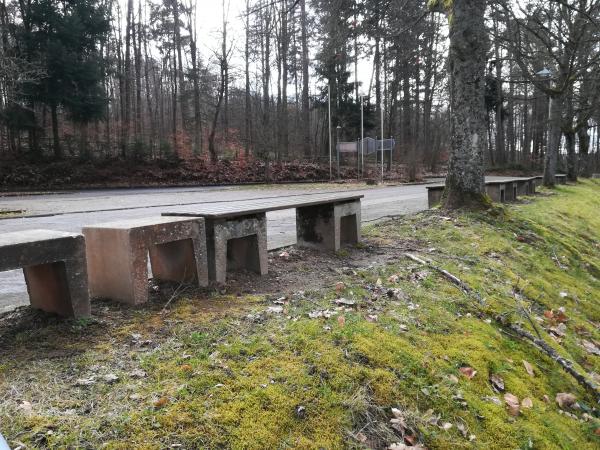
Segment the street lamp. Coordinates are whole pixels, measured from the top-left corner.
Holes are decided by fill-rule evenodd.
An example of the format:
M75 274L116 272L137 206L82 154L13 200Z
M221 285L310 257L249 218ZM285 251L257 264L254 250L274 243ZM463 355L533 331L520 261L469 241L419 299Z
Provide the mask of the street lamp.
M340 176L340 146L341 132L342 128L339 124L336 128L337 134L336 133L337 139L336 145L337 157L336 159L337 163L337 177L339 180Z

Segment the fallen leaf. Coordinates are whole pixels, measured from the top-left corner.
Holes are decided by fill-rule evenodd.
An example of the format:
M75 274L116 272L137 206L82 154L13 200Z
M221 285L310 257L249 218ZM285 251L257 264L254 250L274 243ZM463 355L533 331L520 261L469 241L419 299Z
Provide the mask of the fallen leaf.
M597 347L596 344L590 341L586 340L582 340L581 343L584 349L589 353L595 355L600 355L600 348Z
M111 373L104 376L104 381L109 384L111 384L116 382L120 379L119 378L116 374L114 374Z
M598 428L596 428L594 432L595 435L600 436L600 427Z
M399 279L399 276L397 275L393 275L388 278L388 282L393 283L397 283Z
M533 406L533 402L531 398L527 397L521 401L521 407L524 408L532 408Z
M346 287L345 283L341 282L337 282L335 286L335 289L338 293L344 290Z
M139 369L135 369L129 373L129 376L133 378L143 378L147 376L147 373L143 370Z
M510 393L506 393L504 396L504 399L508 407L508 411L510 415L514 416L518 416L520 411L520 405L518 397Z
M345 323L345 317L343 315L339 315L341 316L338 316L337 320L340 327L344 327Z
M288 259L290 256L288 252L285 251L279 254L280 259L281 258Z
M472 379L477 373L478 372L471 367L461 367L459 369L462 374L469 379Z
M496 392L504 392L505 386L503 378L496 374L491 374L489 379L492 385L492 386Z
M446 431L450 430L453 426L452 423L448 422L446 422L442 424L441 428Z
M185 365L180 366L180 369L185 372L189 372L193 370L193 368L192 366L188 364L183 364Z
M531 376L533 377L534 375L534 371L533 367L528 361L524 360L523 359L523 364L527 373Z
M157 409L164 407L168 402L169 401L167 397L162 397L155 401L154 400L153 406Z
M560 408L563 408L572 406L576 402L576 398L573 394L567 393L557 393L556 395L556 399L555 399Z
M283 313L284 309L283 306L278 305L276 306L269 306L266 310L267 313L270 314L278 314Z
M18 409L19 408L25 415L29 415L28 416L33 414L33 409L32 404L28 401L22 401L19 405Z
M558 314L556 314L553 319L560 323L564 323L568 321L569 320L567 315L561 310L559 310Z
M367 440L367 436L361 432L358 432L355 437L357 441L361 443L365 443Z
M356 305L356 302L352 300L350 300L343 298L338 298L340 299L335 299L334 301L337 305L352 306Z
M382 281L381 278L378 278L376 282L376 286L379 287L383 286L382 285Z

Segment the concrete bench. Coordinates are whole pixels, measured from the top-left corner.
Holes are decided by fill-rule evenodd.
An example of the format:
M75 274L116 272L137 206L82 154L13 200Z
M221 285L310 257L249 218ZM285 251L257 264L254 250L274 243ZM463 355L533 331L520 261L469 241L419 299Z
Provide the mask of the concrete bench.
M600 173L596 173L592 174L591 178L594 179L600 179Z
M487 195L495 202L501 202L516 201L519 195L531 195L535 194L536 180L542 177L506 177L499 180L489 180L485 182L485 187ZM445 184L435 184L426 186L428 193L428 205L430 209L440 203L445 188Z
M535 194L536 182L535 184L536 177L525 177L516 179L517 187L517 191L518 195L527 195L527 196Z
M266 213L272 211L296 208L297 245L338 251L343 243L357 243L360 238L361 214L360 200L364 195L322 194L303 194L294 196L278 197L195 206L191 209L178 212L164 212L164 216L181 216L202 217L206 220L207 247L209 270L209 278L219 283L225 283L227 269L248 269L263 275L268 272L267 259L267 236Z
M445 186L444 184L435 184L426 186L428 194L428 208L432 208L437 205L440 204L443 193Z
M82 235L48 230L29 230L17 232L0 234L0 271L14 270L22 268L26 283L31 306L46 311L69 317L80 318L90 316L90 304L88 290L84 237Z
M555 180L556 184L567 184L567 175L565 174L555 174Z
M158 280L181 282L195 282L200 286L208 286L207 266L206 235L204 221L200 219L165 217L155 217L126 220L83 227L86 244L90 291L92 297L107 298L131 304L142 304L148 300L148 254L150 259L153 277Z

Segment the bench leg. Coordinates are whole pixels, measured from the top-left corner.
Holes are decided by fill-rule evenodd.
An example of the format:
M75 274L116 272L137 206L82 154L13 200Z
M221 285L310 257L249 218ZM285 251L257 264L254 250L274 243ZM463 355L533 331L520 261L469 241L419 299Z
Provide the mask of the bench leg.
M199 228L197 234L198 238L193 238L153 245L149 247L149 253L152 269L153 277L159 280L181 282L196 282L199 286L204 287L208 285L208 276L206 242L206 235L203 223L197 225Z
M90 316L90 304L88 290L86 265L85 256L69 260L24 267L23 271L32 307L64 316L79 318Z
M227 269L248 269L263 275L268 274L266 219L265 213L250 217L228 220L212 220L206 219L208 266L209 279L225 284Z
M138 304L145 303L148 299L148 274L147 259L148 251L144 243L138 241L134 248L129 231L125 230L99 229L85 229L87 259L91 297L107 298L130 304Z
M296 209L297 242L299 246L338 251L343 243L357 243L360 239L360 232L361 216L360 201L346 203L300 207Z

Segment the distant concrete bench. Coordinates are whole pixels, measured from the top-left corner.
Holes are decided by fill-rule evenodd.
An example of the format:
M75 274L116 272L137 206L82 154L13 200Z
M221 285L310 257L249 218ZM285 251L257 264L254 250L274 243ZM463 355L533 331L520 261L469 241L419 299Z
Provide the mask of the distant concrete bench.
M518 195L527 195L527 196L535 194L536 182L535 184L536 177L522 177L520 178L516 178L517 190Z
M207 247L209 270L209 278L219 283L225 283L227 269L248 269L264 275L268 272L267 261L267 236L266 213L272 211L296 208L297 245L338 251L343 243L357 243L360 238L361 214L360 200L364 195L324 194L305 194L291 196L202 205L183 212L165 212L164 216L183 216L202 217L206 220Z
M516 177L512 178L508 177L501 180L490 180L485 182L485 187L487 195L495 202L501 202L516 201L519 195L531 195L535 194L535 182L537 177ZM445 188L445 184L435 184L426 186L428 193L428 205L430 209L440 203Z
M428 194L428 208L432 208L437 205L440 204L443 193L445 186L444 184L435 184L426 186Z
M555 180L556 184L567 184L567 175L565 174L555 174Z
M208 286L205 224L202 219L167 217L160 216L98 224L84 227L83 231L86 241L86 249L91 297L107 298L131 304L142 304L148 301L148 254L150 259L153 277L158 280L181 282L195 282L200 286Z
M594 179L600 179L600 173L596 173L592 174L591 178Z
M80 318L90 316L90 304L88 290L84 236L77 234L46 230L28 230L16 232L0 234L0 271L23 269L31 306L35 308L69 317Z

